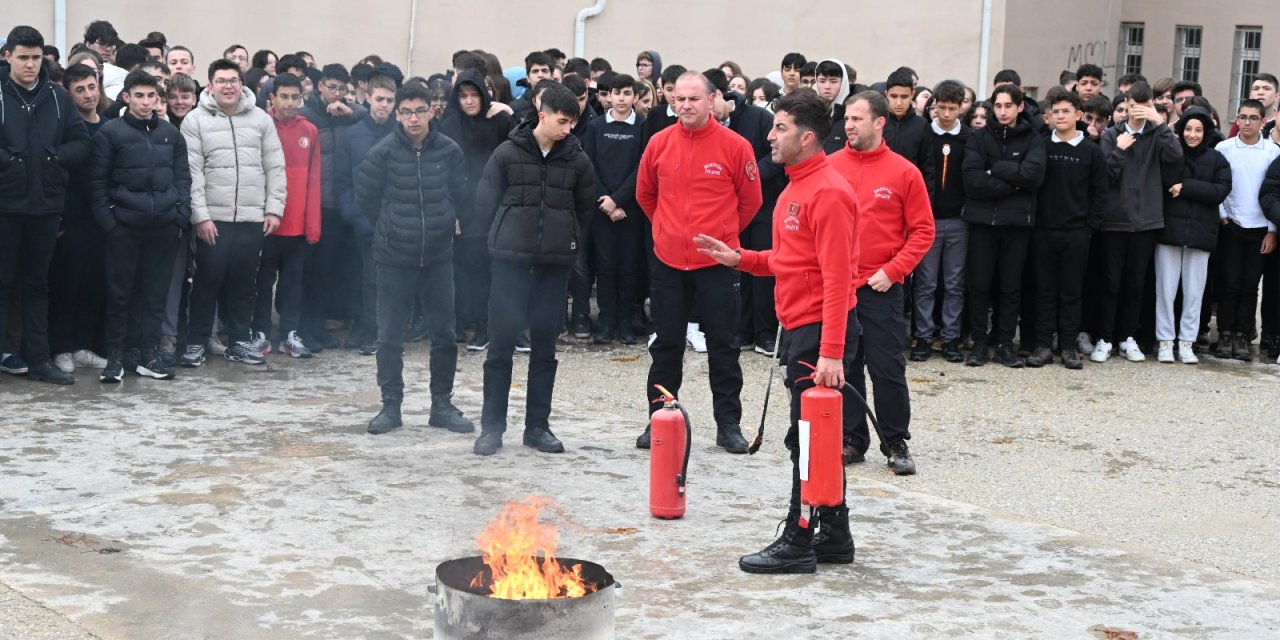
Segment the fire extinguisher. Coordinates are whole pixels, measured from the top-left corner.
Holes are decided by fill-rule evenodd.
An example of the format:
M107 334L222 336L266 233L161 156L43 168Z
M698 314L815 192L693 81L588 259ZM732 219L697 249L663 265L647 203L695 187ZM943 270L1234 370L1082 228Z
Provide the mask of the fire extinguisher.
M672 394L660 385L655 385L662 396L653 402L663 402L663 407L651 415L650 478L650 511L653 516L664 519L677 519L684 515L686 508L685 488L690 451L692 431L688 414Z
M844 500L843 460L842 455L843 427L842 412L843 396L837 389L821 386L814 386L801 393L800 419L798 423L799 434L799 471L801 483L801 504L809 506L808 516L801 514L799 524L807 529L817 507L838 507ZM796 381L813 380L812 374Z

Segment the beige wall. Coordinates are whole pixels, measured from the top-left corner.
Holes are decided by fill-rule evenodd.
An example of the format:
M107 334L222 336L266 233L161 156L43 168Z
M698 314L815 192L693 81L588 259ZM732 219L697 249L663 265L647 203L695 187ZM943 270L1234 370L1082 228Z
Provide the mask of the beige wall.
M1057 85L1061 70L1074 70L1086 62L1102 66L1109 85L1113 85L1117 59L1115 51L1121 4L1121 0L1082 0L1072 4L1072 13L1066 17L1050 15L1048 5L1039 2L1017 1L1008 4L1004 34L1005 45L1001 65L994 68L1008 67L1017 70L1027 88L1042 99L1050 87ZM1110 95L1115 91L1109 88L1104 91Z

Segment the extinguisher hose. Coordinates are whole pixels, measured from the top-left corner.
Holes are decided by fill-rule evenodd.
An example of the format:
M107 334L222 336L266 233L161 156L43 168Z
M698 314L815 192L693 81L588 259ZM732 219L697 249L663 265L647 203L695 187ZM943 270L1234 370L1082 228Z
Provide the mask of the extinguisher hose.
M846 380L844 387L856 398L862 406L868 418L881 441L886 442L885 437L875 416L866 398L861 394Z
M689 415L683 406L678 402L673 402L674 408L678 409L682 415L686 428L686 439L684 456L681 471L676 477L676 482L679 496L684 496L687 476L687 471L690 458L692 433L691 421Z

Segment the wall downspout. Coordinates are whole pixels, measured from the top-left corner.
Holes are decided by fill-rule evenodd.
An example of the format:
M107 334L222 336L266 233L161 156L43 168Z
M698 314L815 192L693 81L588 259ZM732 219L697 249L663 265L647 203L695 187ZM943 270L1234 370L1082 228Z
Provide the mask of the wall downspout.
M63 56L63 62L68 57L67 36L67 0L55 0L54 11L54 44Z
M578 12L575 23L574 57L585 58L585 23L588 18L599 15L604 10L607 0L597 0L593 6L583 8Z
M412 68L414 57L416 22L416 16L418 4L418 0L410 0L411 7L408 42L408 54L405 73L405 77L413 77Z
M978 72L978 84L976 94L979 100L985 99L989 90L988 84L990 59L992 8L993 0L983 0L979 67Z

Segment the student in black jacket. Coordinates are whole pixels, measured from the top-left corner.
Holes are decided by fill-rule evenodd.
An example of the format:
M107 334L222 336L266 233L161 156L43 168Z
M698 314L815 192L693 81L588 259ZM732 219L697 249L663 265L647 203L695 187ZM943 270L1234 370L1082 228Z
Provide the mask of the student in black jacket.
M519 125L489 159L477 192L475 210L480 224L488 229L488 245L492 259L492 284L488 317L490 343L484 366L484 407L481 420L482 433L473 446L476 455L492 455L501 447L506 425L512 374L512 358L518 334L528 326L531 344L523 445L548 453L564 452L563 444L552 434L548 423L557 367L556 340L563 326L569 278L596 205L596 179L591 163L570 131L581 110L571 91L555 84L541 94L537 122Z
M891 150L907 159L920 170L930 191L934 187L932 157L930 150L930 122L916 113L913 103L913 93L914 85L912 73L906 69L899 69L891 74L887 80L885 93L890 109L890 116L887 120L884 131L884 142Z
M106 235L104 252L108 296L105 328L106 364L100 376L101 382L120 383L125 369L160 380L175 378L175 369L159 346L160 328L164 316L168 287L183 230L189 226L191 181L185 140L176 127L159 118L155 111L162 89L158 79L141 70L129 73L121 93L129 107L121 117L108 122L96 133L90 168L91 201L95 217Z
M1055 333L1063 365L1069 369L1082 369L1082 356L1076 348L1081 324L1083 287L1088 263L1090 237L1100 224L1107 201L1108 177L1106 160L1099 147L1076 127L1083 110L1078 96L1057 88L1047 99L1051 131L1045 140L1046 162L1044 182L1039 192L1037 213L1031 247L1037 300L1034 336L1024 336L1023 348L1033 352L1026 362L1028 367L1039 367L1053 362L1053 337Z
M378 383L382 393L382 411L369 423L368 432L382 434L401 426L401 404L404 396L403 347L405 331L415 300L424 300L423 313L431 342L430 361L431 410L428 424L462 433L474 431L474 427L451 402L457 362L457 346L454 333L453 242L457 221L455 203L462 199L464 158L457 144L431 127L431 94L419 85L409 84L397 91L395 113L400 127L372 147L362 164L355 197L374 224L372 257L376 267L378 341L376 354Z
M1023 365L1012 342L1021 302L1021 282L1036 210L1037 193L1043 181L1046 157L1043 139L1036 133L1037 125L1023 111L1024 101L1022 91L1013 84L998 85L992 95L993 113L984 129L975 131L966 144L963 171L966 200L962 216L970 224L967 263L968 310L974 345L966 365L983 366L988 360L988 310L994 305L998 320L995 363L1016 368ZM998 272L1001 291L998 299L993 300L991 285Z
M1166 192L1163 211L1164 227L1155 250L1157 359L1161 362L1174 362L1174 346L1176 341L1178 359L1193 365L1199 361L1192 349L1198 330L1210 255L1217 245L1220 227L1219 207L1232 190L1232 169L1226 158L1213 147L1223 139L1208 111L1195 106L1184 111L1174 128L1183 149L1183 159L1173 166L1172 177L1174 183ZM1174 302L1180 283L1182 295L1182 311L1179 325L1174 323Z

